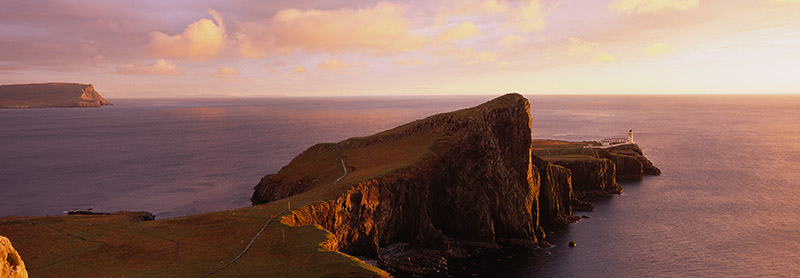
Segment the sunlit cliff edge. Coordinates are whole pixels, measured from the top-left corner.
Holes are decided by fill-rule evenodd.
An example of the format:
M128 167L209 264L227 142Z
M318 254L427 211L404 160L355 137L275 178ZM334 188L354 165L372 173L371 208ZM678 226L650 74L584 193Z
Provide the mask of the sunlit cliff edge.
M335 153L337 146L351 173L336 187L323 195L325 200L293 210L291 214L282 218L282 222L294 226L317 224L336 236L332 248L354 255L382 259L382 248L398 242L436 249L448 249L453 241L530 245L547 244L545 230L576 221L573 209L593 210L586 198L601 195L618 194L623 191L616 180L636 179L660 173L644 156L637 145L601 150L582 148L583 143L531 140L530 102L519 94L508 94L476 107L433 116L367 137L349 139L335 144L320 144L309 148L277 173L265 176L255 189L252 200L255 204L275 201L324 186L337 176ZM544 151L542 144L554 147Z
M24 263L8 238L0 236L0 277L7 278L27 278L28 274Z
M0 218L0 234L11 238L23 257L30 275L46 277L127 276L166 276L199 277L231 262L230 266L213 273L210 277L244 276L249 277L385 277L393 273L429 273L445 269L447 252L463 243L484 246L517 245L546 246L548 232L579 219L572 212L578 209L592 209L587 197L621 193L617 179L635 179L658 171L642 155L638 146L597 150L581 148L585 143L531 140L530 102L519 94L509 94L472 108L436 115L367 137L352 138L336 143L317 144L304 151L278 172L264 177L255 189L252 199L256 205L238 209L151 221L124 215L88 215ZM390 250L398 243L442 252L433 254L437 262L416 253L399 263ZM372 266L353 256L375 259L378 263ZM342 160L348 172L343 177ZM252 246L241 254L252 240Z
M41 108L64 107L98 107L112 104L102 97L94 88L92 84L64 83L41 83L37 84L28 84L0 85L0 108Z

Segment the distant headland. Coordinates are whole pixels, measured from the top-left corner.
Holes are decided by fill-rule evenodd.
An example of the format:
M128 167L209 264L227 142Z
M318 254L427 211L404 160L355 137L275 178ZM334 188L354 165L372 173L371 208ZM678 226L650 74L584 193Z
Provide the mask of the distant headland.
M66 83L39 83L35 84L26 84L0 85L0 108L43 108L66 107L98 107L112 104L102 97L94 88L92 84Z

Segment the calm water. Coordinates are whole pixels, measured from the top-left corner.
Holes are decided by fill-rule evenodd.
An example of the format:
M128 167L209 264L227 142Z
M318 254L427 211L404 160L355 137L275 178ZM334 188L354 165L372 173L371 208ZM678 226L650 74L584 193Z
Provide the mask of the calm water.
M516 277L539 276L559 277L746 276L800 276L800 169L800 96L531 96L534 137L570 140L587 140L623 134L631 128L645 153L665 174L623 185L626 194L597 201L597 212L581 213L593 217L572 225L550 238L552 255L531 254L519 256L500 267L488 267L480 274ZM316 142L335 142L351 136L366 135L432 114L477 105L491 96L456 97L305 98L177 100L112 100L116 105L99 109L56 109L0 110L0 215L55 215L63 210L93 208L97 211L148 210L161 218L247 206L252 188L264 174L275 172L297 154ZM576 240L578 248L566 248L568 240Z

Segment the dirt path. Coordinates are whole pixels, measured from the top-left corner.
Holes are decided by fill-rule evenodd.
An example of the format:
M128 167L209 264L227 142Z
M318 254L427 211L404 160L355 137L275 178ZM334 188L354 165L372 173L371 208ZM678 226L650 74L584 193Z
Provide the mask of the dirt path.
M215 273L233 264L239 259L249 250L271 221L277 217L289 211L288 208L279 212L268 219L265 222L259 231L252 237L250 241L237 256L227 263L211 271L196 277L200 278L206 277ZM347 169L338 144L336 146L337 155L341 163L342 167L344 173L325 188L316 194L312 199L315 199L332 187L344 178L348 173Z

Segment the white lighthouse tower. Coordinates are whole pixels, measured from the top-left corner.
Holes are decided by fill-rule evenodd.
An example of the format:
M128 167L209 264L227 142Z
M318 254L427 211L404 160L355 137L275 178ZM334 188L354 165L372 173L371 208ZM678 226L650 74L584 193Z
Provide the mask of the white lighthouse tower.
M629 132L627 140L628 142L626 143L630 143L633 144L634 142L634 138L633 131L631 130L629 130Z

